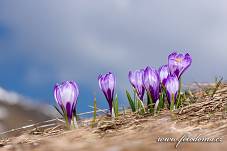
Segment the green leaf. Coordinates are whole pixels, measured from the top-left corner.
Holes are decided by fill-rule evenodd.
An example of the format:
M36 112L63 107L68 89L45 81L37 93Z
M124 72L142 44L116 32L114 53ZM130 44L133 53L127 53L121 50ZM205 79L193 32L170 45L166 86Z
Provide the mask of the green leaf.
M133 86L133 90L134 100L133 100L135 108L135 112L138 111L139 108L138 103L137 96L138 96L135 88Z
M149 92L147 92L147 106L149 107L152 103L152 98Z
M76 121L79 121L80 119L79 114L78 116L77 112L75 107L74 114L73 114L75 118L76 116Z
M66 124L66 126L69 130L70 128L69 122L68 118L67 113L64 107L62 107L63 113L64 116L63 116L65 120Z
M149 113L153 113L154 111L154 109L153 104L154 106L153 102L150 92L147 92L147 105L148 111Z
M114 111L115 117L118 117L119 112L118 108L119 110L118 105L118 96L116 95L114 102L113 100L114 104Z
M162 109L164 109L164 103L166 94L164 89L162 88L160 97L159 101L158 110L159 111Z
M133 101L128 91L126 89L126 93L128 101L132 110L132 112L136 112L135 102Z
M143 114L146 112L145 109L143 102L138 98L137 97L138 107L138 111Z
M58 107L54 105L54 107L61 116L64 117L63 113L60 111Z
M158 106L157 111L161 111L159 110L163 109L163 108L164 104L163 106L164 102L162 97L160 97Z
M181 102L182 98L180 94L177 100L176 107L177 108L179 108L181 104L182 100Z
M94 127L96 121L97 115L97 101L95 96L94 99L94 109L93 116L92 127Z
M177 98L178 101L180 96L182 85L182 81L180 77L179 82L179 88Z
M171 97L172 97L171 100L170 110L173 111L174 109L174 105L175 99L174 98L174 94L172 94Z

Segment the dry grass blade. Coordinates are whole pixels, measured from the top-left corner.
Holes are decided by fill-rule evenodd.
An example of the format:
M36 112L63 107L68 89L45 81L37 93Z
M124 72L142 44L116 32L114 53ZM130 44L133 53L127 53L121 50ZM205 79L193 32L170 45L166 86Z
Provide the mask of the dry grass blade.
M221 85L222 84L223 77L219 80L216 78L215 82L216 80L216 85L211 96L212 98L214 96L218 89Z
M205 94L207 93L203 90L197 93L198 94L200 94L197 98L195 103L189 105L182 108L176 112L176 113L178 120L182 121L186 121L194 124L201 123L205 123L209 121L220 119L225 119L226 117L225 110L226 112L227 100L227 89L226 85L221 86L221 83L222 79L218 81L213 89L212 97L206 94L204 98L204 92Z

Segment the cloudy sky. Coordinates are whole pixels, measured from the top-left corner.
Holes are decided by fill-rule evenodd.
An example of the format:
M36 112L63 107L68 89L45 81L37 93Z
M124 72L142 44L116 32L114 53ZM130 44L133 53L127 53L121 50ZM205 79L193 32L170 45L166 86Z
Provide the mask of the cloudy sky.
M123 104L127 104L122 92L130 86L127 78L128 70L133 70L143 68L148 65L157 68L163 64L167 64L167 57L170 52L174 51L189 52L193 59L193 63L189 70L184 74L184 83L213 81L215 76L223 76L226 80L227 74L227 0L170 0L108 0L70 0L66 1L56 0L41 0L37 1L23 0L0 0L0 86L7 90L13 91L45 103L54 103L52 91L55 83L64 80L74 80L78 82L80 89L79 105L81 110L88 110L87 104L92 104L93 95L97 94L100 106L106 107L107 105L98 87L97 77L100 73L104 73L110 71L114 72L117 77L117 90L120 96Z

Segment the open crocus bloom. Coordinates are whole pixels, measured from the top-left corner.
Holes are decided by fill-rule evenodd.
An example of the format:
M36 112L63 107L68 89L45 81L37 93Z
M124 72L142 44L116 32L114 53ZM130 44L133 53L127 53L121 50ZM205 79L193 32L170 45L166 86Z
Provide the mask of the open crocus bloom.
M186 69L191 65L192 59L190 55L188 53L184 54L179 53L175 52L171 54L170 54L168 58L168 63L169 69L171 74L175 74L178 78L179 80L181 76Z
M144 71L142 68L141 70L137 70L133 72L131 71L129 72L128 77L130 82L135 89L138 96L141 101L143 101L143 98L145 90L143 84L143 77Z
M154 103L156 103L156 102L159 98L160 82L159 75L156 69L149 67L147 67L144 72L143 79L143 83L145 88L147 92L149 92L151 96Z
M164 65L160 67L159 70L159 74L160 80L163 85L165 85L167 78L170 72L169 73L169 69L168 65Z
M57 103L61 108L62 110L66 112L69 124L71 124L71 121L73 117L73 113L75 110L77 102L78 94L79 96L79 91L77 83L74 81L65 81L61 83L63 84L56 84L54 88L54 96Z
M112 104L114 95L114 91L116 83L115 76L110 72L104 75L100 75L98 78L99 82L99 86L100 88L103 92L106 98L106 99L108 102L110 110L110 113L112 113Z
M176 102L176 101L179 89L179 81L177 76L175 75L169 75L167 79L165 84L167 95L168 101L170 105L173 100L175 104Z

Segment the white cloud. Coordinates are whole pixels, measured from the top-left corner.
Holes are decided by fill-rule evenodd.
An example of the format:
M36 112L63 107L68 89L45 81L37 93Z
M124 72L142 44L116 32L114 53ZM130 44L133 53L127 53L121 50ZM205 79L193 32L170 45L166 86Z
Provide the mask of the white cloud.
M12 91L5 90L5 89L0 87L0 101L5 104L14 105L19 105L25 109L30 110L34 110L46 115L50 117L55 117L57 115L57 111L52 107L48 105L36 103L38 102L37 100L35 101L32 99L28 97L24 96ZM2 105L2 107L0 107L0 119L2 119L10 114L10 112L9 114L6 107L5 109ZM0 124L0 128L1 130L1 126Z
M23 97L20 95L14 92L7 91L4 89L0 87L0 101L6 101L8 103L14 105L12 104L17 104Z

